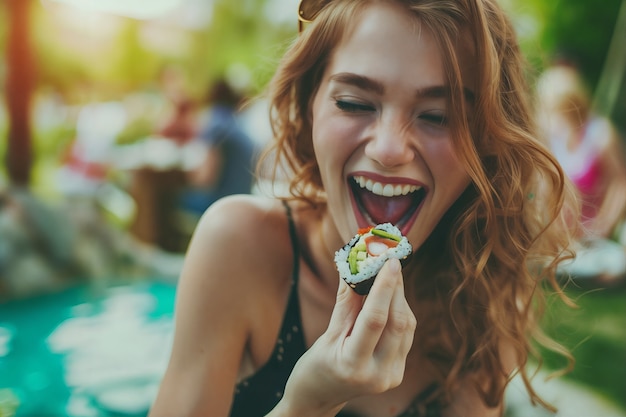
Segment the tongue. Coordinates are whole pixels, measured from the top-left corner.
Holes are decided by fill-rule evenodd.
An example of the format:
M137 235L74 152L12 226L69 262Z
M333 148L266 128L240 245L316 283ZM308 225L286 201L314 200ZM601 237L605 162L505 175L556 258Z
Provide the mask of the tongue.
M410 208L413 202L411 195L404 196L388 197L381 196L368 192L363 192L360 196L361 204L370 216L371 220L378 224L388 222L395 225L404 215Z

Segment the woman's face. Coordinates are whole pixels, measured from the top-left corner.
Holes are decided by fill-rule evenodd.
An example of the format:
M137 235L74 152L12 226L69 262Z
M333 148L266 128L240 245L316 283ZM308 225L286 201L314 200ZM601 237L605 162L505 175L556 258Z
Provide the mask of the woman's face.
M313 143L328 201L328 207L342 239L346 242L360 228L385 222L397 225L416 248L423 243L447 210L469 184L469 175L456 156L451 132L447 124L446 87L441 55L430 32L408 16L406 11L396 4L376 3L362 13L353 31L349 31L333 52L312 105L312 127ZM463 72L463 80L469 80L471 75Z

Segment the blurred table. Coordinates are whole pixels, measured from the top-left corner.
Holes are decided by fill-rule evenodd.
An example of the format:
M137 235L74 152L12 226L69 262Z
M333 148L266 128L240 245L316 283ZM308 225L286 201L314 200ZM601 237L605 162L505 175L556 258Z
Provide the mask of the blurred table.
M186 245L187 237L182 234L178 226L176 217L179 195L186 183L184 171L177 169L169 169L165 170L148 167L133 169L131 183L128 191L136 203L136 213L130 227L130 232L143 242L155 245L169 252L184 252Z
M187 184L187 173L203 162L206 149L197 142L180 145L164 137L155 136L146 138L136 143L118 146L113 150L111 159L115 169L130 173L131 177L128 192L136 202L136 214L130 230L137 238L146 243L152 244L171 252L184 252L189 238L178 223L177 212L181 192Z
M70 289L63 292L0 304L0 414L10 415L6 409L12 397L18 404L14 417L86 417L145 416L154 397L169 356L175 288L174 284L149 281L115 286L98 290L85 285Z

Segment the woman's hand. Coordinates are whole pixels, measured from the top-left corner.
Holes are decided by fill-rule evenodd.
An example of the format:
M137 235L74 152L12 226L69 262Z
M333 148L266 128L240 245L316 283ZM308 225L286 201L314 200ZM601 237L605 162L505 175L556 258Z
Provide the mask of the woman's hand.
M416 319L405 298L401 267L398 259L389 259L379 273L369 295L364 298L358 295L343 282L339 285L336 304L327 330L298 361L287 383L283 399L268 416L334 416L349 400L360 396L381 393L399 385L403 378L407 356L413 341Z

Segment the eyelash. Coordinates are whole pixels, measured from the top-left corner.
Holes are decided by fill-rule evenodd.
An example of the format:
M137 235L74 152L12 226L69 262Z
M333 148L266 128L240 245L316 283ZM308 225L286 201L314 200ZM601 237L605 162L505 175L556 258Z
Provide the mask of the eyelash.
M448 125L448 118L443 114L426 113L419 116L420 119L426 121L426 122L437 126L444 127Z
M361 103L342 100L335 100L335 105L339 110L350 113L362 113L376 111L375 107L370 105ZM448 119L445 114L431 113L422 113L417 118L429 124L439 127L446 127L448 124Z
M335 104L337 108L343 111L348 112L356 113L357 112L364 112L373 111L376 109L372 106L360 103L353 102L341 100L335 100Z

